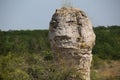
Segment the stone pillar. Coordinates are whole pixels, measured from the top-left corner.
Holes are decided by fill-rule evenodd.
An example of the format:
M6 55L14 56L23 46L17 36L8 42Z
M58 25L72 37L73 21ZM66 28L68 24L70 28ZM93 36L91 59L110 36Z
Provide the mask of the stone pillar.
M59 58L63 59L68 63L65 63L69 66L73 66L76 72L80 77L79 79L76 79L76 74L71 76L72 77L67 80L90 80L90 69L92 58L92 49L95 44L95 35L93 31L92 25L90 21L84 12L79 9L75 8L64 8L64 7L60 9L57 9L53 16L50 22L49 32L49 36L51 47L55 57L58 62L59 64L59 60L57 60Z

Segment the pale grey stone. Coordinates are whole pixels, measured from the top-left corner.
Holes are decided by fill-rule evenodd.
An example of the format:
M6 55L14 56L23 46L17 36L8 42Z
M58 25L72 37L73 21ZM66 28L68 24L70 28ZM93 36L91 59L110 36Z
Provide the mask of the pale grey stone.
M80 73L80 77L81 76L79 80L90 80L90 69L92 58L92 49L95 44L95 35L93 31L92 25L86 14L82 10L75 8L60 8L62 9L57 9L52 18L50 22L49 33L49 37L52 50L56 58L56 60L60 56L68 62L68 65L73 65L76 70L76 71ZM69 80L77 80L74 77Z

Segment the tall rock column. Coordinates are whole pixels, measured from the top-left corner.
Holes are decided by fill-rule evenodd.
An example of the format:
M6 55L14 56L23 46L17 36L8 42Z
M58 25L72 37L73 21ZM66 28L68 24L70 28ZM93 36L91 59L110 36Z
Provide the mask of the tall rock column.
M90 80L90 69L92 58L92 49L95 44L95 35L93 31L92 25L90 21L84 12L79 9L75 8L64 8L64 7L60 9L57 9L55 13L54 13L50 22L49 32L49 36L51 47L55 57L59 64L59 60L57 60L59 57L63 59L68 63L65 63L69 66L73 66L76 72L79 74L80 78L78 79L76 79L76 75L70 76L72 77L67 80Z

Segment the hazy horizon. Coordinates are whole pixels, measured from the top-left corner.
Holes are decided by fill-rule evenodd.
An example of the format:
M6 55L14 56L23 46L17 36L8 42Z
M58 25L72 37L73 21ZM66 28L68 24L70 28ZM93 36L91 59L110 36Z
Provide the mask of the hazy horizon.
M49 27L49 23L53 14L57 8L61 8L62 4L62 0L54 0L50 1L44 0L45 1L35 0L1 0L0 3L0 29L3 30L26 30L43 29L48 29ZM86 13L90 19L94 27L95 26L105 26L120 25L120 8L119 10L120 4L119 6L120 0L90 0L72 0L73 7L77 7L86 12Z

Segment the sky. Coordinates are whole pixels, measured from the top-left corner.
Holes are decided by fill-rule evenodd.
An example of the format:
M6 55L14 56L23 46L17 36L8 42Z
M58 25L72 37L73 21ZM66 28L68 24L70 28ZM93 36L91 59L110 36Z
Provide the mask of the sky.
M0 30L5 30L3 31L12 30L26 30L43 29L48 29L49 27L49 23L53 14L54 14L55 10L61 8L63 1L64 0L0 0ZM120 0L68 0L72 3L73 7L79 8L85 12L87 14L93 25L94 26L107 26L116 25L120 25Z

